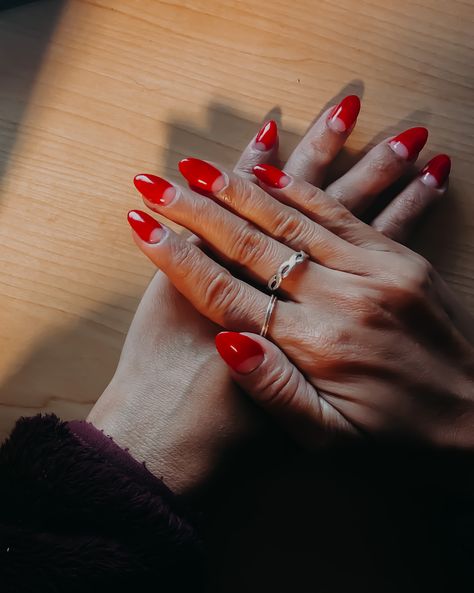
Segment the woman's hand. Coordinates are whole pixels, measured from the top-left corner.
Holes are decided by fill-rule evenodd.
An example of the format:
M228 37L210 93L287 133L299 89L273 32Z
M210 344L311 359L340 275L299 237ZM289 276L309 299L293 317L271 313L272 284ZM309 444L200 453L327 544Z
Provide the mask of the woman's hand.
M111 382L90 413L88 420L114 438L117 443L126 448L138 459L145 462L150 471L163 477L173 491L185 493L205 482L220 458L233 442L256 432L256 416L239 393L236 385L215 353L214 338L218 328L195 310L162 273L158 273L151 282L141 302L129 331L117 370ZM328 112L318 119L291 155L286 167L313 181L321 181L327 166L343 145L355 123L359 108L359 100L355 97L347 97L328 118ZM267 122L248 144L235 168L237 174L255 181L252 168L258 164L277 161L278 131L275 122ZM140 175L135 180L137 187L145 193L156 193L156 177ZM417 213L403 209L407 228Z
M473 394L474 356L472 344L472 320L453 310L451 296L426 260L356 219L341 202L357 210L406 171L426 140L426 130L414 129L380 144L325 192L287 172L267 166L254 167L262 187L197 159L187 159L179 165L190 186L213 199L187 189L167 185L165 200L156 199L160 192L147 196L149 206L198 234L226 266L238 271L248 282L236 276L144 213L133 211L129 216L139 248L166 273L175 286L203 315L229 330L256 332L261 328L269 297L261 289L284 261L301 248L310 255L310 261L296 268L283 282L268 334L286 356L270 343L253 335L249 341L233 333L219 337L219 348L228 361L237 361L235 377L257 400L283 415L301 439L313 441L330 431L369 432L373 434L400 434L443 445L474 446L474 398ZM449 170L448 157L438 156L422 171L388 207L393 211L401 204L419 204L434 200L443 191ZM375 227L388 218L385 212Z

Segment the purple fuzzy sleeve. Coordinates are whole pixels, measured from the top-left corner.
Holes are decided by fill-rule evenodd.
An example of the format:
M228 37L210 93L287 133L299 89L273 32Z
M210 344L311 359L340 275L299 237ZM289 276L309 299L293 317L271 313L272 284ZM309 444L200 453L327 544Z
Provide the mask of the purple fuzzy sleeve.
M108 438L87 423L79 422L64 423L52 415L21 419L0 449L0 561L1 589L3 593L78 591L122 591L141 590L153 583L153 591L201 590L202 576L202 557L200 544L195 530L178 501L165 485Z

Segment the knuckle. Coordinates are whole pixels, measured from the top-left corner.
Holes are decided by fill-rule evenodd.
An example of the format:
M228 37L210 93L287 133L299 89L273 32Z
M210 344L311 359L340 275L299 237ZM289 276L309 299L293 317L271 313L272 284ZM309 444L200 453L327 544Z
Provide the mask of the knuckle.
M425 294L431 283L432 273L432 268L427 260L420 256L416 255L407 266L401 281L401 287L408 295L413 294L414 296Z
M189 269L195 268L196 264L196 258L195 245L188 241L179 240L172 243L171 258L174 266L185 273L188 273Z
M379 290L379 306L385 311L397 312L412 310L422 307L433 281L433 270L431 264L421 256L415 255L408 259L404 257L399 268L400 273L393 274L389 281Z
M294 407L301 383L299 374L295 367L291 365L286 365L283 367L277 366L269 373L265 377L257 387L257 395L262 403L273 408L285 408Z
M219 316L231 314L231 310L235 303L238 290L238 286L231 274L227 270L222 269L211 277L207 276L204 280L203 299L203 305L206 310L212 310Z
M421 187L417 184L413 186L407 191L400 204L400 208L402 212L400 217L407 218L412 217L414 213L418 213L427 201L426 192L423 191L424 187Z
M313 186L304 197L304 204L307 209L312 212L314 221L321 224L333 232L344 232L361 225L361 221L355 218L353 214L343 205L343 188L338 188L336 184L331 190L330 196L321 189Z
M251 265L260 258L266 247L266 239L263 234L250 224L246 223L242 227L232 247L231 259L238 261L240 265L247 266Z
M322 136L318 135L310 140L309 145L309 154L308 156L311 160L311 162L316 161L318 165L324 167L330 165L334 157L333 153L329 148L327 143Z
M420 215L430 202L430 198L423 189L416 184L394 200L390 207L390 218L385 222L386 226L393 227L389 230L396 236L403 235L405 229L409 228Z
M393 151L388 145L384 144L373 149L368 156L368 170L369 175L375 175L379 177L391 176L399 172L403 164L396 156Z
M273 221L272 235L277 239L282 239L286 242L293 242L301 238L307 231L307 225L304 219L296 212L281 210L275 217Z
M405 237L406 228L402 222L395 218L391 218L386 220L376 220L372 225L375 230L381 233L390 239L399 240Z
M328 198L328 197L323 190L315 186L307 186L302 192L301 201L305 209L317 215L320 214L326 216L328 208L331 212L334 208L338 207L343 210L338 202L332 198Z

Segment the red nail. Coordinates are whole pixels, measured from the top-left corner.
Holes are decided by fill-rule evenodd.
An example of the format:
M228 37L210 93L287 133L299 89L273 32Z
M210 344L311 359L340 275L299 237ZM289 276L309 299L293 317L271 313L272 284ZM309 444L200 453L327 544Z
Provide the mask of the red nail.
M259 343L247 336L236 332L221 332L216 336L215 341L218 352L225 362L236 372L242 374L247 374L255 370L264 361L264 351L262 347Z
M282 189L287 186L291 182L291 178L279 169L271 165L265 164L256 165L253 169L253 172L257 178L265 184L271 187L275 188Z
M414 127L403 132L391 140L389 144L396 154L402 158L410 161L415 159L426 143L428 138L428 130L423 127Z
M361 105L360 100L356 95L351 95L344 98L334 109L330 114L328 120L328 126L335 131L341 133L349 131L353 128L359 113Z
M143 211L131 210L128 214L127 218L130 225L142 240L148 243L155 244L161 240L165 231L164 227L153 218Z
M149 174L140 174L134 177L134 184L136 188L143 196L146 200L153 204L165 206L169 204L173 200L176 195L176 190L172 184L160 177Z
M256 137L255 142L255 148L261 151L267 151L273 148L276 142L278 135L278 131L276 121L270 120L263 125Z
M224 174L215 167L207 162L196 158L185 158L179 162L179 170L188 182L191 188L210 193L215 193L224 188L227 182Z
M448 155L442 154L436 156L426 164L426 166L420 171L420 177L422 182L429 187L438 188L442 187L445 183L450 173L451 167L451 161Z

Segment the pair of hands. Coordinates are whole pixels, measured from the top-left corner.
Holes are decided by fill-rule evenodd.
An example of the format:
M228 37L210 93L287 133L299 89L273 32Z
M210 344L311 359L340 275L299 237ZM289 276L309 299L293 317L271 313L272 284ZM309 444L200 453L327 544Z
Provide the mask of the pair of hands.
M136 183L149 207L200 236L215 258L234 271L235 276L197 247L142 213L131 213L137 245L160 267L179 292L158 272L145 294L129 333L116 375L88 418L174 487L183 493L207 476L228 444L255 428L255 415L232 383L225 366L215 353L214 340L219 325L231 330L259 331L269 297L260 289L283 261L296 250L304 249L312 260L299 267L284 281L269 333L274 343L254 335L222 334L218 341L221 354L234 366L233 377L258 401L277 413L298 438L312 444L331 432L387 434L399 432L440 444L472 445L472 326L469 318L425 260L391 239L401 240L428 205L444 192L449 160L438 156L368 227L350 212L361 214L381 191L408 172L426 140L426 130L418 127L379 144L347 173L321 192L325 172L351 132L358 112L358 101L351 97L322 115L291 155L283 173L265 165L276 160L278 140L274 124L266 125L245 150L233 174L221 171L202 161L187 159L179 166L195 191L176 187L155 176L137 176ZM255 166L260 188L252 174Z

